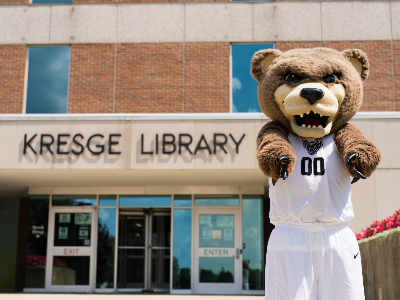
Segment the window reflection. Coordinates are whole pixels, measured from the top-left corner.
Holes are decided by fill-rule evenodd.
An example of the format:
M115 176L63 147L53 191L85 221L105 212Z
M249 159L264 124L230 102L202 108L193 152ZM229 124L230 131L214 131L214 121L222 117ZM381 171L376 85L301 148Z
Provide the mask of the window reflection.
M118 246L136 246L145 247L145 235L146 231L145 222L145 216L125 215L120 215L119 220L119 233Z
M96 206L96 201L97 203L96 196L94 195L53 195L52 198L52 205L55 206Z
M171 205L171 196L120 196L120 206L129 207L129 206L134 207L170 207Z
M260 290L264 289L263 284L264 284L263 277L264 256L263 249L263 220L262 215L263 211L262 198L261 196L242 196L242 234L243 238L242 240L245 247L242 251L243 257L243 290Z
M87 247L91 246L91 239L92 217L92 213L55 213L54 246L70 246Z
M29 218L28 241L27 258L26 263L25 288L45 288L46 261L47 245L48 220L49 208L49 196L31 196L29 207Z
M170 215L166 216L158 215L160 216L155 215L152 219L152 246L155 247L170 247L170 233L171 221L171 217Z
M152 266L151 277L151 285L152 289L169 289L170 275L170 249L153 249L151 253L152 257L151 268Z
M69 76L70 54L70 46L49 46L45 47L29 46L28 62L29 61L27 85L26 106L26 113L67 113L68 103L68 90Z
M273 44L235 44L231 46L232 62L232 85L232 112L261 112L257 98L257 82L252 77L249 71L249 64L255 52L264 49L273 48Z
M192 196L190 195L174 195L174 206L177 207L191 207L192 205Z
M116 209L99 209L98 234L97 259L96 287L97 288L114 288L114 268L115 246L116 224Z
M99 206L116 206L117 204L117 199L116 195L100 195L99 198Z
M90 256L54 256L53 259L52 285L89 285L90 265Z
M192 209L174 209L174 234L173 261L173 289L191 289L191 238L192 216Z
M135 289L140 288L144 288L145 261L145 249L118 249L118 259L117 288L130 288Z
M198 206L235 206L239 205L239 195L195 195L195 205Z
M200 278L200 282L204 282L227 283L234 283L234 258L228 258L224 257L224 258L215 257L211 258L207 257L200 257L199 260Z

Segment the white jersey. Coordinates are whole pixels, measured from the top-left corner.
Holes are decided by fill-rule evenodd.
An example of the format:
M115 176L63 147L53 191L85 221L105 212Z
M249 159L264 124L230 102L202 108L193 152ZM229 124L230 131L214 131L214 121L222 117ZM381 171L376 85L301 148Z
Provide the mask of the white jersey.
M333 133L320 139L314 139L311 143L304 138L294 135L289 135L289 140L296 153L296 161L294 169L291 175L285 181L281 178L273 185L270 178L270 219L273 224L276 221L309 222L340 223L348 223L353 219L354 215L351 199L351 178L347 173L343 161L338 154L333 138Z

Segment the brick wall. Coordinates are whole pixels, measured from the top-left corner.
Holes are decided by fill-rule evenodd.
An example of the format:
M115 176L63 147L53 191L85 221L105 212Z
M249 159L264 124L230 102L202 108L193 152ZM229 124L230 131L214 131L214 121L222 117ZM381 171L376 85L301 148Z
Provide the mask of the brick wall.
M230 106L230 43L185 43L185 113L214 113L229 112Z
M346 49L360 49L367 53L370 63L370 73L368 78L364 83L364 98L361 111L394 111L394 97L393 74L393 66L391 48L391 41L361 41L353 42L341 41L339 42L323 42L323 46L342 51Z
M24 86L25 70L27 55L27 45L0 45L0 113L23 113Z
M115 44L76 44L71 46L71 58L69 104L68 113L112 113L114 108L116 113L170 113L229 112L230 83L230 43L147 43L141 44L117 44L116 84L114 97L115 55ZM400 41L393 41L393 61L391 41L338 41L336 42L322 42L323 47L330 47L340 51L351 48L359 48L366 52L371 62L370 76L364 84L364 100L361 111L387 111L400 110ZM2 45L0 49L0 113L23 113L23 108L25 67L27 51L26 45ZM276 42L275 47L283 51L298 48L316 47L321 46L321 42Z
M395 86L395 109L396 111L400 111L400 41L393 41L393 56L394 66Z
M395 109L393 77L393 64L396 70L397 65L397 85L400 90L400 42L394 41L394 53L397 57L394 64L392 60L391 41L328 41L323 41L322 46L331 48L341 51L347 49L360 49L367 53L370 61L370 74L368 78L364 83L364 98L361 111L392 111ZM277 42L274 48L284 51L296 48L320 47L322 42ZM398 98L400 101L400 94L398 94ZM399 109L400 104L395 107Z
M77 44L71 46L70 80L68 113L113 113L114 84L115 47L115 44L87 44L81 45Z
M117 75L115 113L173 113L182 112L183 96L183 43L149 43L147 44L119 44L117 47Z
M28 0L0 0L0 5L5 5L20 4L18 5L24 4L28 4L31 2Z

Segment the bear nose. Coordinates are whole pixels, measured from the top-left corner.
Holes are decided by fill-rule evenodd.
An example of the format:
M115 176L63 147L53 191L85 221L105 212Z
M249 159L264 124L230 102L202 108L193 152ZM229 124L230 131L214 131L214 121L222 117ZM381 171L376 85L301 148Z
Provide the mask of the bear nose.
M310 104L312 105L317 101L323 98L324 94L324 93L321 89L313 88L303 88L300 93L300 96L303 98L307 99Z

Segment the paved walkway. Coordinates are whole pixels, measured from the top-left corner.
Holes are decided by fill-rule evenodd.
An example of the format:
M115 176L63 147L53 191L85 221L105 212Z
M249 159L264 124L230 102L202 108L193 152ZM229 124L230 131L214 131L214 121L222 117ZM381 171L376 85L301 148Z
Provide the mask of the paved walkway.
M140 294L59 294L15 293L0 293L0 300L71 300L129 300L196 300L226 300L230 299L237 300L263 300L265 296L252 296L234 295L226 296L204 295L172 295L154 294L150 295Z

